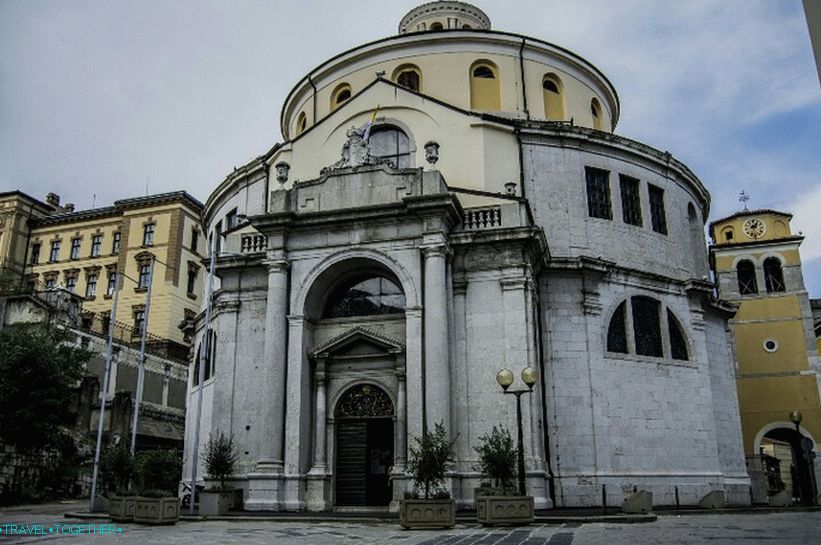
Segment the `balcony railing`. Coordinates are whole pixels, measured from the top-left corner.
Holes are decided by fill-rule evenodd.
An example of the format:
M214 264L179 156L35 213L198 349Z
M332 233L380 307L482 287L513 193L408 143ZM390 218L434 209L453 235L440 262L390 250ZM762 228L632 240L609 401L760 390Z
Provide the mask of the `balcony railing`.
M264 252L267 247L267 240L265 236L261 234L242 234L241 236L240 253L255 253Z
M465 230L475 230L492 228L501 226L501 210L500 206L490 206L492 207L474 208L465 210L465 218L463 226Z

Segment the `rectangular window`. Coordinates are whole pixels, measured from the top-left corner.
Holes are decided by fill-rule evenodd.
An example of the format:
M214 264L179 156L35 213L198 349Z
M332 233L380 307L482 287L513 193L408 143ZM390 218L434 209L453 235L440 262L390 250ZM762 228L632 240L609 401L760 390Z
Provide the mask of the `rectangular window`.
M155 224L153 223L149 223L144 226L143 246L149 246L153 245L154 240L154 236Z
M70 259L79 259L80 255L80 249L81 241L78 237L71 240Z
M116 272L112 270L108 272L108 282L106 292L107 296L113 296L116 286Z
M144 264L139 266L139 273L138 284L139 288L148 288L150 280L151 268L151 264Z
M188 294L194 294L196 280L197 274L196 270L189 268L188 272L187 291Z
M51 242L51 245L49 259L50 262L57 262L59 259L59 253L60 249L61 241L57 240Z
M30 264L33 265L37 264L39 262L39 258L41 246L40 242L32 245L31 253L30 258Z
M612 213L609 182L609 172L605 170L589 167L585 167L588 207L589 216L608 220L612 219Z
M196 253L197 251L199 234L197 229L192 227L191 232L191 243L190 247L191 251Z
M226 224L226 230L230 230L237 226L237 210L236 208L227 213L225 220Z
M216 224L214 234L215 238L214 251L218 256L221 252L222 228L222 223L221 221Z
M91 298L95 297L96 293L97 281L98 278L96 274L92 274L87 276L86 291L86 298Z
M667 235L666 216L664 202L664 190L648 183L649 198L651 217L652 229L656 232Z
M53 277L47 277L45 281L45 285L46 289L54 289L56 286L56 279Z
M91 252L91 257L97 257L100 255L102 240L102 235L95 235L92 237Z
M120 232L117 232L113 234L112 248L112 254L117 254L120 252L120 248L121 234Z
M66 278L66 288L69 292L74 293L76 289L76 278L75 276L71 276Z
M136 310L134 313L134 335L141 335L142 333L145 322L145 310Z
M640 183L638 179L626 175L620 174L620 183L623 217L625 223L637 226L642 226L641 204L640 199L639 185Z

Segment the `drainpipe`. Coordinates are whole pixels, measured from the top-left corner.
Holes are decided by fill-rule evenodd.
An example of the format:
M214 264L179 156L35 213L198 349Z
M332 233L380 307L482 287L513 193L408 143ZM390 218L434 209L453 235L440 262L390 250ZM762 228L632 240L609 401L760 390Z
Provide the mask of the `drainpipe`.
M527 120L530 120L530 116L528 107L526 90L525 75L523 53L523 51L526 41L523 37L520 45L519 52L520 70L522 91L523 105L524 112Z
M514 133L516 137L518 150L519 176L519 183L521 195L522 198L526 198L525 179L524 169L523 162L523 146L521 136L521 130L519 126L515 126Z
M314 83L310 74L307 77L308 81L311 86L313 90L312 99L312 126L316 124L317 120L316 118L317 112L316 98L317 96L317 89Z

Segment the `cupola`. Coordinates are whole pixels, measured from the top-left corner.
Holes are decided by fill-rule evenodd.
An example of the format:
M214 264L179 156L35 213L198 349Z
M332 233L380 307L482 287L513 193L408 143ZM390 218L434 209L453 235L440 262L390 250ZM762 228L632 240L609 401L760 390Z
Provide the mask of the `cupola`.
M490 30L491 22L488 16L480 9L469 3L457 1L435 1L423 4L411 10L401 20L398 28L399 34L428 31L453 30L469 30L473 29Z

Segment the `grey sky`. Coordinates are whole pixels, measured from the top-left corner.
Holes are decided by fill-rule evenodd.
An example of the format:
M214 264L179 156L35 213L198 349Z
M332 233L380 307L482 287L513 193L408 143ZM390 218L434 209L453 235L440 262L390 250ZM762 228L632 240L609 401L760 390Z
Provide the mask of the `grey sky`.
M260 154L280 139L278 120L282 102L289 89L312 67L344 49L395 33L400 16L419 2L241 1L70 1L0 0L0 190L18 188L42 199L51 190L83 209L91 206L94 193L98 207L123 197L151 193L184 188L203 200L234 166ZM527 0L515 2L483 0L475 2L491 16L494 27L542 38L575 51L594 63L611 79L621 96L622 114L617 132L670 152L688 164L713 193L712 219L738 210L737 194L743 186L752 196L750 207L773 207L796 212L796 224L809 238L804 242L805 278L812 294L821 297L821 94L801 4L798 0L609 0Z

